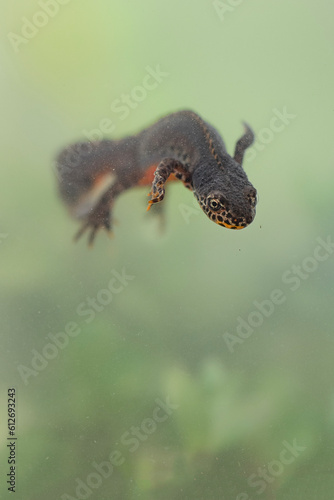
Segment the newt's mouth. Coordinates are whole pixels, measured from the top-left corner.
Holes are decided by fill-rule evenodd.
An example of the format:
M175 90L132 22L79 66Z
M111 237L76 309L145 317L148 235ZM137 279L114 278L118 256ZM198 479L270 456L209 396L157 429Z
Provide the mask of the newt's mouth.
M215 217L211 217L212 220L217 223L217 224L230 229L238 230L243 229L253 222L255 214L255 210L253 210L252 213L247 215L248 216L240 217L223 217L225 216L219 214Z
M229 224L225 222L218 222L217 220L217 224L218 224L224 227L231 229L243 229L248 226L246 225L240 225L238 226Z

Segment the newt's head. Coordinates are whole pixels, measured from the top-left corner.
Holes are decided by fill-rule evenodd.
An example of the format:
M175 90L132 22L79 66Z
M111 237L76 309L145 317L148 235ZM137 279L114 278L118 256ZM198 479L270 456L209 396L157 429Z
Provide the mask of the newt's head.
M249 181L242 167L233 159L230 157L225 161L223 170L216 165L208 165L199 167L194 173L193 178L193 185L194 193L202 209L209 218L214 222L227 228L236 229L242 229L250 224L253 220L255 216L255 209L257 201L257 194L256 190Z

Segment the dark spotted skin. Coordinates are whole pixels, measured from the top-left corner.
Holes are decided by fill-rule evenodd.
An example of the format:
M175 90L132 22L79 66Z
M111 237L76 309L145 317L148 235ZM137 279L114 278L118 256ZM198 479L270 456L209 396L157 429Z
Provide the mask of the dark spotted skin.
M242 167L244 152L254 142L254 135L249 126L245 124L245 133L237 142L233 159L227 152L223 140L215 128L208 124L192 111L181 111L166 116L138 134L118 141L105 140L93 143L86 142L73 144L61 152L57 159L57 168L59 175L59 188L62 197L76 217L82 219L84 223L78 234L79 237L86 229L91 229L90 241L93 241L96 231L101 227L111 230L111 208L118 195L131 187L152 183L148 208L164 199L165 185L171 174L193 192L205 214L214 222L225 227L236 229L244 228L253 221L255 215L256 197L256 190L249 181ZM90 200L92 192L96 198Z

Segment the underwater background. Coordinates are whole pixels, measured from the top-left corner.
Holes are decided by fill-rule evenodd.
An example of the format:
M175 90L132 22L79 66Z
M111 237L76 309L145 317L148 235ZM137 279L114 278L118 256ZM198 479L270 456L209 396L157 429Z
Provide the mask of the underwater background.
M16 388L17 432L16 500L114 499L175 500L333 499L334 484L334 353L333 318L334 223L333 214L334 149L333 136L334 106L333 3L328 0L295 2L284 0L168 1L81 2L74 0L27 0L16 4L2 1L1 52L1 137L0 233L1 401L0 436L1 498L7 498L7 389ZM78 140L133 135L166 114L183 109L192 109L221 132L230 155L243 132L242 121L247 121L255 131L257 141L247 153L243 165L259 196L255 221L243 231L229 231L210 222L181 182L169 185L164 203L165 227L153 212L146 213L147 187L129 190L117 200L114 210L116 224L113 240L101 231L92 249L82 239L75 245L72 238L79 226L71 219L58 196L54 157L65 145ZM117 281L117 292L106 292L111 278ZM149 89L146 75L155 74Z

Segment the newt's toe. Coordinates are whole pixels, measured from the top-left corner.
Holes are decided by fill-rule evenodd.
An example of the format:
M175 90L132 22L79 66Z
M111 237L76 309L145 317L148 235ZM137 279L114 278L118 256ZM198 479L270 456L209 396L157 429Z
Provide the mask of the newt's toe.
M151 200L149 200L148 205L146 211L149 211L151 208L153 204L153 201Z

